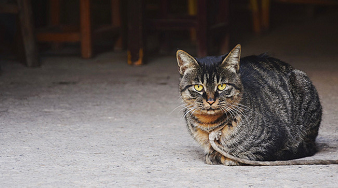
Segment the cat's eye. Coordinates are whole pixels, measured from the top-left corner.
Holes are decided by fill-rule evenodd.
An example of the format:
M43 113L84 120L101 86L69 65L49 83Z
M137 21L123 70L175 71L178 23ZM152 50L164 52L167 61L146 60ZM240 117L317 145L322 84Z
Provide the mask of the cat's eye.
M222 91L226 88L226 84L220 84L217 86L218 90Z
M199 91L199 92L203 90L204 86L203 88L203 85L197 84L193 86L195 87L193 88L197 91Z

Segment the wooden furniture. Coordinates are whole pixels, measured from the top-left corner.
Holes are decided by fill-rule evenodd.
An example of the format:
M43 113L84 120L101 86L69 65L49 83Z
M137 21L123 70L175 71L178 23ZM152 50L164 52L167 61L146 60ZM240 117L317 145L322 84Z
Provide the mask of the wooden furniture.
M21 33L22 41L23 45L24 57L25 64L29 67L35 67L40 66L40 62L38 56L38 51L35 39L34 27L32 13L31 4L30 0L17 0L15 4L11 4L7 3L3 4L1 2L0 7L0 13L4 13L17 14L19 19L19 23L18 25Z
M120 28L121 24L120 19L119 4L119 0L111 0L112 20L111 25L102 26L95 30L93 30L91 19L91 0L80 0L80 26L74 26L64 25L60 24L60 0L50 0L50 27L38 30L37 35L37 40L40 42L54 42L54 44L65 42L80 42L81 46L81 56L84 58L91 58L93 55L93 39L104 35L103 32L117 32L117 34L120 34ZM122 42L121 36L116 43L115 48L121 48Z
M164 31L171 30L185 30L196 29L197 55L200 57L208 55L209 46L210 39L214 32L222 33L224 37L221 40L220 53L226 53L228 49L229 34L228 30L229 22L229 1L227 0L216 1L212 0L197 0L197 13L193 13L189 11L190 15L187 14L179 16L170 14L168 10L168 4L172 1L164 0L159 1L161 16L154 19L146 19L144 13L145 4L144 0L128 0L128 11L127 9L128 17L128 64L133 65L140 65L144 63L146 53L145 44L146 30L160 30Z
M269 23L270 21L270 0L250 0L251 8L252 8L253 28L254 32L258 34L265 30L269 29L270 25ZM284 3L305 4L309 4L328 5L338 5L338 1L336 0L273 0L276 2Z
M256 34L258 34L268 29L269 27L269 22L270 22L269 18L270 4L270 0L250 0L250 3L252 11L253 30Z

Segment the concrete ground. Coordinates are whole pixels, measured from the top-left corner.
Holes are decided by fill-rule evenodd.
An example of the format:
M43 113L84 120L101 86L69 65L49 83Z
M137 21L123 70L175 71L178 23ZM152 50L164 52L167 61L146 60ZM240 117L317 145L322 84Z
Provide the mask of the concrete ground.
M42 59L42 68L30 69L12 61L1 61L2 74L0 80L0 187L338 187L338 165L264 167L207 165L204 161L203 151L190 136L185 126L178 89L178 73L174 55L152 59L146 66L134 67L126 65L126 52L103 53L92 59L84 60L77 56L63 57L49 56ZM310 159L338 159L338 57L337 18L330 16L311 20L277 26L267 34L241 40L243 56L267 52L307 72L319 92L324 110L323 120L318 139L321 151Z

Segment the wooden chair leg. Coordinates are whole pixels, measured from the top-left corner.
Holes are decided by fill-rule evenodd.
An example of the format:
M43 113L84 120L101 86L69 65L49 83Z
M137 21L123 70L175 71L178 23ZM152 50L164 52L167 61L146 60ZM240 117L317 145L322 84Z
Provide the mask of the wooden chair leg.
M260 23L259 6L258 0L250 0L250 2L252 10L253 27L254 32L257 34L259 34L261 31Z
M17 0L18 7L19 11L18 13L21 26L21 33L23 41L24 49L25 53L26 65L29 67L35 67L40 66L40 63L38 57L38 50L35 38L34 29L34 25L32 15L31 5L31 1L29 0Z
M199 57L203 57L207 55L208 53L207 48L208 50L208 39L207 30L208 26L207 19L207 4L206 0L199 0L198 3L198 13L197 17L198 21L197 38L197 56Z
M141 65L145 62L143 62L144 58L143 53L144 48L143 27L143 0L128 0L128 43L128 64L133 65Z
M194 16L196 16L197 12L197 0L188 0L188 11L189 15ZM197 37L196 34L196 30L195 28L191 28L190 31L190 39L192 42L196 42Z
M91 26L90 7L90 0L80 0L80 21L81 45L81 53L83 58L88 58L92 57L92 35Z

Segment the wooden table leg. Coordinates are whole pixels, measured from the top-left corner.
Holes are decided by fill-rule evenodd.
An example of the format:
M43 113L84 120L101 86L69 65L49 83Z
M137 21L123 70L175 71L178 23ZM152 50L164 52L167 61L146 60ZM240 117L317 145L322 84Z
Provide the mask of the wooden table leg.
M24 49L25 53L26 65L29 67L35 67L40 66L40 64L38 56L38 50L35 37L34 30L33 15L32 17L31 1L29 0L17 0L18 7L19 11L19 17L21 25L20 27L23 40Z
M80 21L81 45L81 53L83 58L91 58L92 56L92 39L91 34L92 36L91 25L90 6L90 0L80 0Z
M144 60L143 52L144 50L143 26L143 0L128 0L128 6L127 10L128 18L128 50L128 64L133 65L142 65Z

